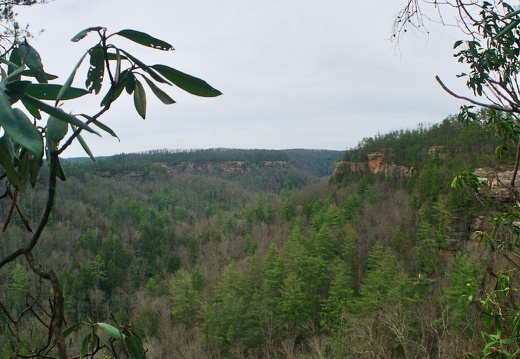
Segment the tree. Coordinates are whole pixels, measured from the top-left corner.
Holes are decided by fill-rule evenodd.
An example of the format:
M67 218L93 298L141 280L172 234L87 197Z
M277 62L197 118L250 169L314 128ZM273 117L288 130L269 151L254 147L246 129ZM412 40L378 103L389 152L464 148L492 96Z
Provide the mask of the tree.
M34 252L51 217L55 204L58 179L65 180L66 176L60 158L74 141L78 141L89 156L95 159L81 133L86 132L97 134L101 131L117 137L116 133L99 119L110 110L112 104L125 92L133 97L136 111L142 118L146 117L146 84L155 96L165 104L176 103L160 86L176 86L196 96L213 97L222 94L202 80L161 64L149 66L125 50L112 44L111 39L118 37L159 51L170 51L174 48L167 42L138 31L126 29L110 34L104 27L91 27L80 32L71 39L76 43L90 35L97 35L98 41L85 52L74 67L67 80L55 83L56 77L45 72L42 60L36 50L26 41L20 42L15 36L12 44L0 58L2 75L0 81L0 125L3 130L0 140L0 179L5 182L6 192L0 197L10 200L11 204L4 226L5 231L14 215L19 216L30 234L22 246L0 259L0 269L20 257L25 258L31 270L41 279L50 283L53 296L46 325L49 333L49 340L39 348L31 348L27 355L65 358L69 357L65 337L81 327L89 328L81 353L83 357L90 346L92 356L104 349L115 355L117 346L112 345L114 341L119 341L136 356L142 348L130 327L124 326L117 328L105 323L84 323L80 326L74 326L64 332L64 295L59 275L54 268L59 267L58 263L43 264L45 259L36 259ZM17 202L18 194L38 184L46 186L48 195L45 209L35 228L30 224ZM71 114L67 108L67 103L79 97L104 94L99 109L91 114ZM3 18L10 21L14 18L13 5L29 5L40 1L33 0L17 1L2 4ZM78 77L84 62L89 63L84 88L73 87L74 79ZM16 340L25 345L25 339L16 334ZM38 176L41 170L47 173L43 176ZM16 357L19 353L15 352L11 357ZM16 26L13 31L16 35Z
M470 104L462 106L458 118L460 122L467 124L477 123L499 139L499 143L496 152L499 157L512 160L506 162L513 175L506 181L494 177L490 182L478 179L472 172L460 172L452 182L452 188L470 188L483 204L482 211L492 213L493 230L488 232L482 231L478 235L485 245L502 255L505 261L497 271L489 264L479 294L470 294L466 297L478 304L489 324L488 332L482 334L486 344L482 351L483 357L511 358L520 355L520 341L517 334L520 311L516 305L519 284L512 273L520 269L517 259L520 249L518 238L518 221L520 217L518 183L517 179L520 161L520 94L518 61L520 54L520 10L505 2L449 0L443 3L433 2L440 10L455 9L455 20L467 38L455 42L456 57L460 63L467 65L468 70L458 76L466 79L466 85L472 96L463 96L448 89L438 76L437 80L442 88L451 95ZM394 22L394 36L400 39L406 30L424 27L427 18L421 10L429 1L407 0L406 5ZM497 196L498 191L504 192L501 196Z
M19 307L18 309L19 311L22 303L23 305L26 294L29 290L29 278L25 269L20 263L16 263L12 271L12 281L9 287L9 293L11 298L14 305Z
M188 327L192 326L198 319L200 308L199 310L196 295L197 292L187 275L184 271L179 271L176 276L172 284L173 290L173 296L172 300L173 304L172 314L174 321L182 323Z
M367 261L367 268L365 276L359 290L359 297L357 305L359 312L364 313L372 312L375 308L382 308L396 305L402 301L405 296L404 290L407 283L407 279L401 266L393 254L388 250L384 248L382 244L379 242L374 245L369 254Z

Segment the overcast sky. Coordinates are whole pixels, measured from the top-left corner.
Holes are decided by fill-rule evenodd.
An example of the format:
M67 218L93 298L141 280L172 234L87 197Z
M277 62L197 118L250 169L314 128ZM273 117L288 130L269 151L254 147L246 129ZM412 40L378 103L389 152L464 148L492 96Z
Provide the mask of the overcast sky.
M46 4L20 10L20 22L28 22L36 37L29 42L40 52L47 72L59 75L63 82L84 51L98 41L94 33L76 44L69 39L82 29L92 26L104 26L111 32L127 29L136 29L167 41L175 47L175 51L165 52L144 48L127 41L117 43L148 64L163 63L203 79L222 92L222 96L214 98L197 98L173 87L164 88L178 103L166 107L149 92L147 120L142 120L135 111L130 96L126 97L101 119L118 134L121 141L104 134L102 139L85 135L94 154L98 156L166 148L181 149L224 147L277 149L298 148L343 150L355 146L362 138L403 128L416 128L419 123L436 123L457 112L462 102L452 98L439 87L434 78L436 74L456 90L463 90L463 81L454 77L463 70L453 57L452 45L461 35L454 29L431 25L430 35L410 34L404 37L398 48L389 40L393 19L405 0L375 0L370 2L337 0L316 1L298 0L257 1L237 0L55 0ZM92 102L68 105L68 111L95 113L101 97ZM68 156L84 156L80 147L69 149ZM81 80L74 85L83 86L85 67Z

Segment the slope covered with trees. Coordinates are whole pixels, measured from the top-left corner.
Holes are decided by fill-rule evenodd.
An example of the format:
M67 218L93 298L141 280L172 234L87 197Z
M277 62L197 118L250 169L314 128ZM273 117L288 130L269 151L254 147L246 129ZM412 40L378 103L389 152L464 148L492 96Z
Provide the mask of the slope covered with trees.
M103 27L88 28L73 37L74 42L96 32L100 42L88 50L63 85L48 84L54 77L44 72L37 50L15 38L2 57L3 68L0 86L0 164L6 188L0 210L5 222L0 264L0 356L9 357L69 358L68 353L79 353L79 357L182 357L205 358L323 357L382 358L452 357L515 358L520 354L518 335L518 249L520 145L518 68L520 11L505 3L447 1L436 5L457 9L458 23L470 38L455 42L456 58L470 68L463 76L474 97L455 94L437 77L439 84L451 95L471 103L463 107L456 121L452 118L430 128L395 132L363 140L358 147L347 152L329 182L317 180L326 171L329 153L316 151L311 161L299 151L198 151L184 154L193 160L175 161L168 151L121 156L93 166L75 162L66 165L60 156L76 139L91 156L80 131L96 132L93 126L115 136L114 132L98 120L125 89L132 96L139 116L146 116L146 91L134 75L141 77L164 104L175 102L154 83L175 85L195 95L214 97L221 93L203 81L164 65L147 65L107 41L114 35L158 50L172 50L171 44L132 29L108 35ZM98 113L74 116L61 109L61 102L101 91L106 70L109 86ZM420 0L410 0L395 22L395 35L425 23ZM86 57L90 58L85 89L71 87L77 71ZM407 170L405 176L392 175L396 165ZM45 125L37 126L43 112L50 116ZM65 166L71 177L59 188L56 179L66 180ZM3 16L11 22L10 6ZM11 106L19 100L26 110ZM33 0L12 3L31 5Z
M72 164L70 175L57 195L63 205L55 209L39 252L50 257L61 270L67 302L66 322L73 323L87 317L96 322L130 323L143 340L149 357L319 357L455 357L470 352L478 353L486 322L465 296L478 291L484 266L490 259L483 249L474 247L467 231L454 247L454 217L468 224L481 213L471 191L454 191L448 186L462 163L469 167L487 161L494 169L502 165L493 159L494 141L487 138L482 127L462 125L449 118L437 126L370 138L344 154L346 159L362 158L361 153L418 146L409 158L405 153L392 159L417 167L417 173L408 181L366 173L342 177L332 176L330 181L304 181L297 187L274 192L261 185L254 189L239 179L245 172L226 179L221 173L192 173L184 171L157 171L150 177L149 161L136 158L130 171L142 176L97 176L91 164ZM25 294L45 296L22 263L14 263L2 275L2 302L23 311ZM29 218L37 218L43 207L42 194L38 189L19 200ZM9 246L17 247L23 226L17 218L4 235ZM3 325L2 351L8 354L14 339ZM30 335L31 323L20 323L19 330L32 340L44 340ZM441 157L429 154L430 144L446 148ZM3 206L1 214L5 216L9 206ZM72 347L82 345L73 340Z

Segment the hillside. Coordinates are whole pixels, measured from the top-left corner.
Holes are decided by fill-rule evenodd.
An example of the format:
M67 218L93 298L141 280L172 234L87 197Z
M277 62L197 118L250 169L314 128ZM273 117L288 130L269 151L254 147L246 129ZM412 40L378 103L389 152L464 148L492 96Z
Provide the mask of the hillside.
M76 177L80 177L87 173L96 173L99 177L140 178L168 173L172 176L181 173L187 173L205 176L213 176L228 180L235 181L252 190L265 190L277 193L284 189L299 188L306 184L322 180L329 177L342 154L342 151L294 149L290 150L259 150L221 149L193 150L156 150L134 154L122 154L110 157L101 158L94 162L86 162L82 159L71 159L67 161L67 172Z
M493 152L497 144L481 127L459 125L453 118L441 124L369 138L342 154L332 151L287 150L283 151L210 150L179 152L161 151L113 156L94 162L69 161L64 167L69 179L60 184L56 209L39 248L39 255L49 257L49 266L60 270L67 299L67 324L90 318L94 321L128 323L140 334L151 358L289 358L293 357L412 358L451 358L478 351L484 343L480 333L486 325L477 308L461 297L478 288L484 269L494 260L470 239L477 219L487 214L470 190L454 191L448 186L460 169L505 169L507 156L497 161ZM13 264L2 274L0 299L13 311L22 314L27 291L44 302L48 293L21 264ZM39 188L20 199L20 208L31 223L42 213L44 193ZM2 256L18 245L25 226L17 215L3 236ZM16 340L0 315L0 358ZM21 316L18 332L33 341L46 340L33 332L33 323ZM403 177L381 170L387 164L415 170ZM81 347L80 334L71 337L71 346ZM3 202L0 217L5 219L10 207ZM330 181L320 180L328 172ZM367 165L376 158L377 166Z

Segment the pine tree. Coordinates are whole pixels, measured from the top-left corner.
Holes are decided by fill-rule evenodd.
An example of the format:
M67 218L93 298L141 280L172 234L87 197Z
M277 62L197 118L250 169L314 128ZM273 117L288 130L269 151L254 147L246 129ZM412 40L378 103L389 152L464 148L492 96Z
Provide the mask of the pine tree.
M19 310L23 309L25 297L29 289L29 278L27 273L24 267L20 263L16 263L12 270L11 275L11 282L9 286L9 292L13 306Z
M360 296L356 305L361 313L368 313L388 305L391 306L402 301L407 278L395 256L385 249L381 243L377 242L373 247L368 256L365 275L362 281L359 291Z
M352 284L352 275L350 265L338 259L332 264L331 272L333 273L330 288L327 299L324 301L322 309L322 318L326 327L333 330L341 321L344 314L350 312L353 308L353 303L355 299Z
M172 316L174 321L178 323L182 323L187 327L191 327L198 321L199 313L199 308L197 304L197 292L193 285L193 277L191 282L186 272L182 270L177 272L172 284Z

